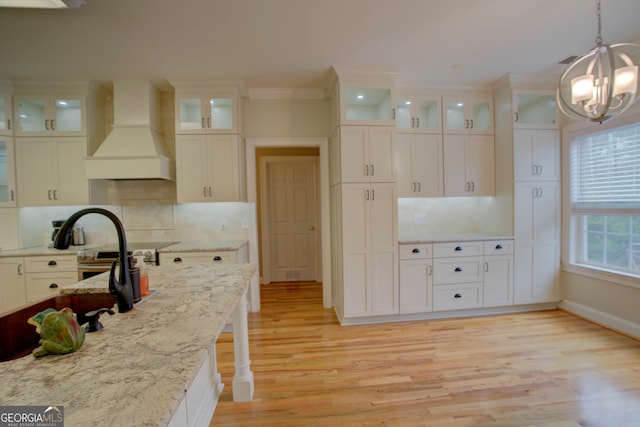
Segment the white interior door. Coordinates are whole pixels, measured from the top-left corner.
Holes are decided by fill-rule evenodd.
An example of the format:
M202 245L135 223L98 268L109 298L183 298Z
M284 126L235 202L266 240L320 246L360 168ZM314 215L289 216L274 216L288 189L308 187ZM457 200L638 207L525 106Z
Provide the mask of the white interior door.
M315 281L317 277L317 171L318 166L317 157L290 157L269 161L266 166L267 188L268 234L269 238L268 249L270 281Z

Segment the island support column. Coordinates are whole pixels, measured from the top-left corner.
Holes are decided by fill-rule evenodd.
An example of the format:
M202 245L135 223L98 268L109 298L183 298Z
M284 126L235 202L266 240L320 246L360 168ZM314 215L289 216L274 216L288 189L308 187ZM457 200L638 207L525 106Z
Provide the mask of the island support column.
M253 399L254 387L254 382L253 373L250 369L248 330L246 291L237 304L233 311L232 316L234 340L235 372L233 383L233 401L249 401Z

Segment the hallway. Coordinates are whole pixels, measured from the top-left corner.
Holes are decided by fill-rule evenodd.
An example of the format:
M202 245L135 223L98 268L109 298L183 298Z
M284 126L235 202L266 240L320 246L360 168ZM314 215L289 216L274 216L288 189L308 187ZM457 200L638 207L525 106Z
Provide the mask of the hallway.
M233 352L230 332L223 334L217 345L219 367L225 387L210 426L549 426L559 427L600 426L635 426L640 416L640 342L595 325L561 311L549 311L460 319L452 319L341 327L332 310L322 308L322 286L318 283L278 283L262 287L262 313L250 313L249 326L252 369L255 376L255 396L252 402L232 403Z

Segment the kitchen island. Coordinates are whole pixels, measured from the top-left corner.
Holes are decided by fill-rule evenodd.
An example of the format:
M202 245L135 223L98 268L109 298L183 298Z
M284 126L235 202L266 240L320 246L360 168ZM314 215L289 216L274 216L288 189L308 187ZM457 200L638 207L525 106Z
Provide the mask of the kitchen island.
M219 265L161 266L148 268L150 289L158 292L126 313L104 314L100 317L104 327L101 331L87 334L83 347L74 353L36 359L30 355L13 361L0 363L0 405L31 405L64 406L65 426L110 425L136 426L153 425L207 425L222 388L216 366L215 343L229 317L233 315L236 371L233 383L234 400L251 400L253 393L253 373L249 370L246 292L257 267L250 264L223 264ZM63 293L106 292L108 272L63 289Z

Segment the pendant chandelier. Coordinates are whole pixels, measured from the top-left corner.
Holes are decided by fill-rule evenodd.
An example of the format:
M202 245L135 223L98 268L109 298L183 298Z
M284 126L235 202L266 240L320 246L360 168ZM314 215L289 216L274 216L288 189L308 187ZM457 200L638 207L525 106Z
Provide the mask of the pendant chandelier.
M596 0L597 31L596 46L591 50L573 60L561 76L558 89L558 104L562 112L568 116L578 119L585 119L598 123L603 123L611 118L624 112L638 99L638 66L633 63L630 55L637 54L640 50L640 46L630 43L623 43L611 45L603 44L601 30L600 0Z

